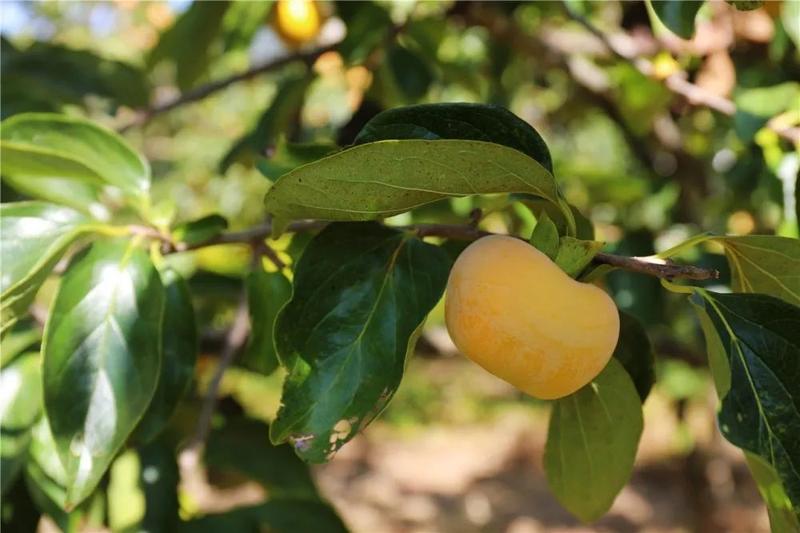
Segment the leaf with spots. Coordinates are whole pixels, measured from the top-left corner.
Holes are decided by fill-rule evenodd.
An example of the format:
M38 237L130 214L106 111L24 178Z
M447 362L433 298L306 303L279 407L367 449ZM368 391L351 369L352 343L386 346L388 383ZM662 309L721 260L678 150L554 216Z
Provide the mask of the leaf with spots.
M128 438L150 403L157 385L161 360L161 325L164 301L164 291L158 274L146 253L133 242L117 240L97 243L72 263L65 274L52 305L44 334L43 361L44 405L60 460L64 467L66 491L65 507L72 508L91 494L118 451Z
M300 457L309 462L323 462L379 414L393 395L402 377L408 352L412 349L423 320L442 296L451 264L446 252L408 234L373 223L349 224L331 224L308 244L296 267L292 298L278 315L275 329L277 354L289 370L283 389L282 405L270 429L272 443L291 441Z
M555 180L548 170L535 160L519 151L502 145L472 140L387 140L358 145L297 168L282 176L268 192L265 198L265 209L275 217L275 229L280 232L290 220L309 218L340 221L361 221L378 219L398 214L449 197L499 193L528 193L547 200L558 207L574 228L573 214L560 196Z
M607 366L592 382L573 394L555 401L552 409L544 458L545 473L551 490L564 507L585 522L594 521L607 512L619 492L627 482L632 471L639 440L643 429L643 420L640 399L636 388L620 362L612 358Z
M720 294L698 289L689 299L718 337L712 339L717 350L721 348L728 364L729 382L725 382L728 390L719 391L722 398L718 419L722 434L733 444L764 459L777 474L796 512L800 511L800 386L800 308L771 296L759 294Z

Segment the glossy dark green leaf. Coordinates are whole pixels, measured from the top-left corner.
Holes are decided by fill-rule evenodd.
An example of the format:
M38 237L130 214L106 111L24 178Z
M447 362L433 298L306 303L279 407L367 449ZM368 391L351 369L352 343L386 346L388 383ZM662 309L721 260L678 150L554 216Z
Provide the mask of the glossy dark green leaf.
M274 446L269 441L269 427L262 422L253 419L241 418L233 418L226 421L225 425L214 430L210 435L205 451L205 463L213 469L232 470L261 484L273 498L312 499L320 499L308 468L287 445Z
M31 430L41 413L41 381L40 358L38 353L25 353L0 370L0 437L2 441L0 453L2 494L5 494L14 482L25 461Z
M251 329L250 337L242 357L242 361L245 367L263 374L270 374L276 369L279 363L275 349L273 331L278 312L291 297L292 287L288 279L280 272L269 273L260 268L256 268L248 276L246 280Z
M797 109L800 105L800 83L793 81L789 81L776 85L738 90L735 94L736 112L734 116L734 125L737 135L745 141L751 141L755 135L772 117L790 109Z
M274 152L267 157L260 157L256 159L256 167L265 177L274 182L282 175L300 166L315 161L338 151L339 147L332 143L313 143L303 144L286 142L285 138L279 137Z
M313 76L304 71L288 76L279 83L276 94L261 116L252 130L236 141L232 147L223 158L220 164L220 170L223 174L234 162L243 162L251 165L259 156L263 156L270 145L277 143L279 135L286 135L301 109L305 100L306 91L313 80Z
M148 56L148 63L151 67L166 59L174 64L177 72L177 84L183 92L189 89L208 69L212 44L220 32L225 13L231 3L225 0L209 2L202 1L194 2L176 19L175 23L162 33L157 43Z
M800 509L794 508L785 491L778 475L770 464L759 456L745 451L746 461L761 494L766 504L770 521L771 531L777 533L789 533L800 530Z
M279 232L291 219L311 218L346 221L371 220L398 214L448 197L511 192L526 192L546 199L560 207L571 220L571 213L560 196L554 179L548 171L533 159L516 150L498 144L468 140L443 140L433 141L412 139L380 141L356 146L298 168L281 177L268 192L265 198L266 210L274 215L274 229Z
M145 107L149 99L149 85L143 72L133 65L104 58L86 50L75 50L52 43L36 42L22 50L9 46L3 42L3 58L0 64L3 80L2 88L3 114L4 118L20 112L35 111L57 111L65 104L83 104L87 94L108 99L113 106Z
M654 11L662 23L671 31L683 39L689 39L693 36L695 28L695 20L697 13L704 3L698 0L651 0L650 2Z
M219 214L213 214L201 218L178 225L173 231L173 238L177 241L185 244L191 246L203 243L215 237L225 230L228 226L227 220Z
M161 326L164 304L164 291L158 274L146 253L133 242L118 240L96 243L83 255L72 263L64 276L52 306L46 327L43 349L44 360L43 369L45 408L66 476L67 506L74 506L90 494L146 410L156 389L161 361Z
M736 292L768 294L784 300L795 305L800 305L800 240L786 237L757 235L716 237L711 239L724 245L732 275L732 289Z
M646 399L655 381L655 357L651 343L643 326L636 318L627 313L620 311L620 336L613 357L621 363L632 380L643 404Z
M552 260L556 258L559 248L560 237L556 225L544 211L537 221L530 239L530 244L546 255Z
M214 514L182 523L177 531L181 533L213 533L225 531L255 533L266 531L278 533L314 532L337 533L346 533L348 529L332 508L326 503L308 500L276 499L256 506L248 507L240 507L226 513Z
M559 247L554 262L566 273L572 277L577 277L589 264L604 245L604 243L598 241L582 240L567 236L563 236L560 240Z
M163 429L172 416L176 407L189 388L193 378L198 346L198 336L190 293L185 281L175 270L167 268L160 274L164 288L164 310L162 328L162 359L157 388L145 414L137 426L135 437L136 441L144 443L152 441Z
M68 178L101 185L105 184L118 187L142 203L150 188L150 168L146 161L129 146L124 139L114 132L87 120L55 114L39 113L26 113L17 115L3 121L0 133L0 143L4 174L19 176L26 179L47 178Z
M19 202L8 204L0 204L0 258L3 264L0 286L2 293L2 301L1 306L5 330L7 321L12 322L27 312L27 308L33 300L39 288L66 251L81 236L92 230L91 220L75 210L41 202Z
M585 522L594 521L607 512L619 492L627 482L633 469L634 460L643 427L641 404L634 384L620 363L613 357L600 375L577 392L554 402L550 420L544 458L545 473L551 490L564 507Z
M380 413L397 389L404 370L407 354L416 341L415 334L429 312L442 296L451 263L442 250L407 234L372 223L360 224L331 224L309 243L296 267L292 298L279 314L276 324L276 346L281 360L290 371L284 385L281 408L269 431L273 443L291 441L300 457L311 462L323 462Z
M764 459L777 473L794 507L800 509L800 389L797 385L800 381L800 308L773 297L759 294L721 294L699 290L691 298L692 303L707 316L720 340L718 346L724 350L730 374L729 390L720 392L722 402L718 417L721 432L731 443Z
M537 131L527 123L503 107L483 104L455 103L425 104L396 108L382 112L367 123L356 138L356 145L383 140L400 139L420 139L429 140L454 139L484 141L503 145L519 151L531 157L552 174L552 160L546 144Z
M393 81L407 101L417 101L425 96L433 80L433 74L427 63L415 52L397 43L386 51L386 60L393 77Z

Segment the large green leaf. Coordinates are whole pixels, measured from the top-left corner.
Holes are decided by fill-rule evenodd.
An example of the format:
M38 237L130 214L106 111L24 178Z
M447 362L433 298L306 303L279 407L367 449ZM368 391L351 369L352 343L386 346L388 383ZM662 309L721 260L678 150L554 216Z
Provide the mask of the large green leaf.
M394 139L419 139L430 140L453 139L483 141L504 145L524 153L535 160L552 174L552 160L546 144L538 132L527 123L503 107L493 105L462 103L444 103L442 104L425 104L402 107L385 111L377 115L366 124L356 139L356 144L361 144Z
M176 66L178 87L185 92L208 70L211 48L222 27L225 13L231 3L222 0L211 2L201 1L193 2L186 11L177 18L174 24L162 33L156 46L149 52L148 63L151 67L165 59L169 60Z
M21 355L0 371L0 436L2 443L0 450L0 461L1 465L0 480L3 495L10 488L24 463L30 437L29 433L41 413L41 385L40 358L38 353L33 352Z
M404 233L372 223L364 224L331 224L309 243L297 265L292 298L279 314L276 324L276 346L281 360L289 370L278 415L270 429L272 442L292 441L298 454L307 461L322 462L377 416L391 398L400 383L408 353L416 339L415 333L441 296L448 276L450 260L442 250Z
M618 342L613 355L623 366L632 380L643 403L646 399L655 381L655 357L652 346L643 325L633 316L620 310L620 333Z
M167 268L160 274L164 288L164 311L162 327L162 361L156 390L145 414L136 429L135 437L138 442L148 442L154 439L163 429L171 417L180 400L187 391L192 382L197 354L197 341L198 337L194 312L188 287L183 279L175 270Z
M138 154L117 134L90 121L56 114L38 113L27 113L14 116L4 121L0 133L0 145L3 162L3 174L22 177L26 179L47 178L69 178L117 187L139 200L143 200L150 187L150 168L146 161Z
M109 208L102 203L103 188L97 184L68 178L12 175L2 175L2 181L18 192L34 199L70 207L99 220L107 220L110 216Z
M613 358L597 378L574 394L558 400L553 404L544 459L545 472L550 488L562 505L586 523L595 520L607 512L617 495L629 479L643 427L641 403L635 386L620 363Z
M718 418L722 433L731 443L764 459L777 473L795 509L800 511L800 381L800 308L773 297L759 294L720 294L698 289L690 299L698 309L706 313L718 336L730 369L730 386L722 401Z
M269 441L269 427L261 421L243 418L230 418L224 425L211 432L205 451L205 462L211 469L232 470L261 484L268 492L272 498L285 498L319 500L318 494L307 465L301 461L287 445L274 446Z
M164 303L164 291L158 273L151 263L147 254L133 242L117 240L93 244L88 252L73 262L65 274L51 308L42 349L44 357L43 369L45 408L66 476L66 505L71 507L89 495L146 410L156 389L161 361L161 325Z
M725 248L732 273L732 289L737 292L770 294L795 305L800 305L800 240L793 238L774 236L750 235L731 237L716 237L712 239L722 244Z
M650 3L659 20L671 31L683 39L689 39L693 36L695 27L695 20L697 13L704 3L699 0L651 0Z
M313 532L336 533L346 533L347 529L334 510L326 503L302 499L276 499L256 506L248 507L240 507L225 513L211 514L204 517L181 523L177 531L181 533L213 533L225 531L238 532L256 532L267 531L277 533Z
M66 251L81 235L92 230L91 220L75 210L41 202L20 202L8 204L0 204L0 260L2 260L2 273L0 277L0 289L2 293L2 308L4 326L23 315L34 298L39 288Z
M560 206L571 221L572 214L561 199L553 176L535 160L514 149L488 142L467 140L389 140L359 145L295 169L279 179L265 197L266 210L275 216L275 227L279 232L290 219L312 218L346 221L370 220L393 215L448 197L510 192L522 192L534 194Z
M340 149L336 144L330 142L310 143L288 143L284 137L279 137L273 152L267 157L260 157L256 159L256 167L265 177L274 182L282 175L300 166L317 160L336 152Z
M241 360L246 368L268 375L278 367L278 361L274 344L274 325L279 311L289 299L292 291L291 284L281 272L268 273L259 267L253 270L246 279L251 328L250 337Z

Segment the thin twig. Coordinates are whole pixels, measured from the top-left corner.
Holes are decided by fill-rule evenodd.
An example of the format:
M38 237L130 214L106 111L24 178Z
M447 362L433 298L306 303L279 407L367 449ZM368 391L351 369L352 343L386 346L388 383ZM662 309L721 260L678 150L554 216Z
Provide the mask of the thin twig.
M334 49L339 43L335 43L311 51L296 53L267 63L261 64L239 73L209 83L198 87L161 104L155 105L138 113L135 118L128 123L118 128L118 131L123 132L133 127L144 125L154 117L185 104L201 100L235 83L253 78L261 74L277 70L293 62L302 61L309 65L313 64L319 56Z
M711 280L719 278L719 271L688 265L682 265L643 258L620 256L601 252L596 255L593 261L596 264L605 264L629 271L667 279ZM396 228L400 230L412 232L421 237L438 237L457 240L465 240L469 241L493 234L470 225L428 224L415 224ZM223 233L204 243L198 243L183 249L195 249L217 244L233 244L237 243L254 245L268 238L272 231L272 224L269 222L244 231ZM317 220L301 220L289 224L285 231L289 233L296 233L319 230L330 222ZM279 269L285 266L273 248L264 243L268 250L260 249ZM151 235L156 238L162 237L161 233L155 232ZM172 250L178 252L179 246Z

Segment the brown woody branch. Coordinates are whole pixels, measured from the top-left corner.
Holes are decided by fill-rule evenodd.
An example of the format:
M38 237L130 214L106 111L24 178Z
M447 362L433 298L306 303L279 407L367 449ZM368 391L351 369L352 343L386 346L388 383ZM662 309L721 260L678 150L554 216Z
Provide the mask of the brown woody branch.
M622 256L600 252L595 256L593 263L599 265L603 264L633 272L668 279L710 280L720 278L717 270L707 269L691 265L681 265L663 261L659 259ZM271 253L264 253L281 269L283 264L271 248L264 241L272 234L272 225L270 221L261 225L242 231L223 233L208 241L190 246L181 246L182 243L176 243L168 236L154 230L145 232L140 226L131 226L132 232L163 241L162 252L169 253L190 250L218 244L248 244L255 248L262 246L267 247ZM437 237L456 240L474 240L494 233L477 229L474 225L424 224L415 224L396 228L414 233L420 237ZM297 233L322 229L329 222L317 220L300 220L289 224L285 231L289 233Z

